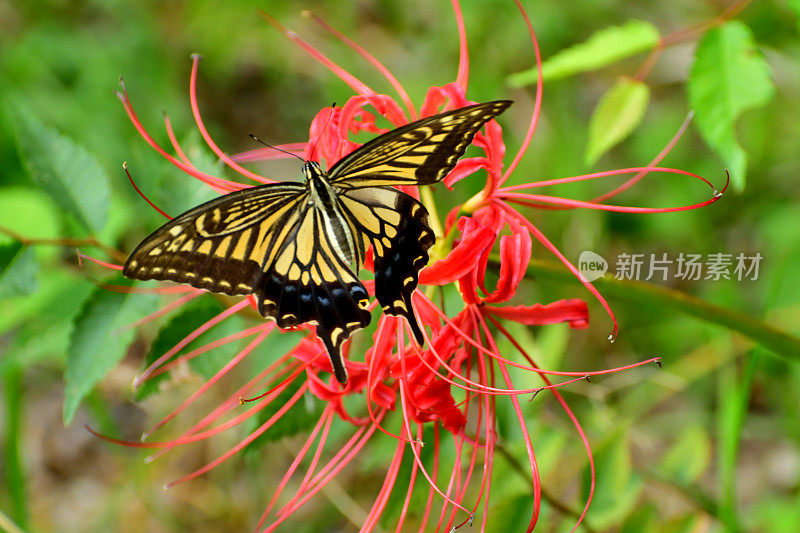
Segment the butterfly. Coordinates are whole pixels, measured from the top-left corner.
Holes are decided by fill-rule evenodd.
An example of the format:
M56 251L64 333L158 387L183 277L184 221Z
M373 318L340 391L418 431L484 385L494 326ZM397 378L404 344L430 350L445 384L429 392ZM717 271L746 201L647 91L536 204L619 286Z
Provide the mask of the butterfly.
M435 242L425 207L413 197L398 190L393 185L425 185L440 182L455 166L481 127L512 104L503 100L472 105L424 118L373 138L334 164L326 173L316 161L306 161L302 167L305 183L281 182L243 189L212 200L183 213L154 231L131 252L124 265L123 275L135 279L171 280L214 292L236 295L255 294L260 315L274 319L281 329L311 323L327 350L335 378L343 385L347 383L347 373L341 354L342 344L354 332L370 324L368 292L357 276L370 245L374 254L374 293L385 314L405 317L418 344L423 345L423 335L410 301L417 284L419 271L428 263L428 250Z

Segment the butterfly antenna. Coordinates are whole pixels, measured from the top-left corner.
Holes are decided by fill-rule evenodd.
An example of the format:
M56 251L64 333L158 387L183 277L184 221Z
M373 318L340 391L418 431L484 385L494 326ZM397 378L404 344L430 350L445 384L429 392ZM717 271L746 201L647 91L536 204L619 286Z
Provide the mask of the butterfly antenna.
M324 134L330 122L333 115L333 110L337 107L335 102L331 104L331 111L321 133L316 140L313 146L310 154L309 159L313 160L314 153L316 149L317 145Z
M305 162L303 158L291 152L278 148L267 143L263 141L254 135L253 134L249 134L250 137L256 141L268 147L278 151L297 158Z

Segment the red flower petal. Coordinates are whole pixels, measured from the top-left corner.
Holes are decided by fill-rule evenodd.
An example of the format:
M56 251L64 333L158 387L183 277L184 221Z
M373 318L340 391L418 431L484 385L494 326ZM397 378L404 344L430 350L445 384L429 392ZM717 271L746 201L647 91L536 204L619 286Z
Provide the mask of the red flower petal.
M571 328L582 329L588 327L589 317L587 305L583 300L577 299L561 300L546 305L536 304L529 306L506 306L502 307L492 306L486 306L482 308L484 312L498 317L515 321L527 325L542 325L568 322Z
M476 268L480 255L484 249L491 246L495 239L495 233L489 229L481 226L471 219L464 217L459 223L460 229L462 229L463 239L445 258L427 267L420 272L420 283L428 285L443 285L454 281L464 276L471 270Z

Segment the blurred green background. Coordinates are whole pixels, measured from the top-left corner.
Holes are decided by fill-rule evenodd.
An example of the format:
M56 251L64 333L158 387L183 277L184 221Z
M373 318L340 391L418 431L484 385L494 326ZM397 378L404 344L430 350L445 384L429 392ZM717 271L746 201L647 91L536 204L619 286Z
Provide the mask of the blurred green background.
M747 180L709 208L668 214L633 215L583 211L524 211L572 262L586 249L613 261L619 254L762 253L758 280L651 281L712 304L706 308L645 286L597 282L619 318L622 333L614 345L607 342L610 320L578 282L539 263L517 304L579 296L588 302L593 323L585 332L565 328L513 329L546 368L578 371L599 370L661 355L665 368L640 368L561 389L585 428L596 455L599 485L583 531L799 531L800 525L800 357L796 337L781 337L774 329L800 335L800 135L798 1L755 1L735 17L748 28L771 70L775 94L737 119L734 130L748 159ZM122 75L140 119L159 142L168 146L161 111L168 112L177 134L195 159L221 173L196 131L187 105L190 53L202 53L198 91L201 110L214 139L228 154L254 148L249 132L274 143L307 141L310 118L333 101L344 103L353 91L268 25L257 13L261 7L371 86L393 94L371 66L299 13L310 9L373 53L400 79L418 106L428 88L455 80L459 42L449 2L416 0L267 2L183 0L166 1L0 1L0 226L28 239L93 239L125 253L163 220L136 195L120 168L123 160L152 200L171 214L195 205L209 193L154 152L137 134L114 95ZM62 424L63 376L74 318L104 271L95 266L78 267L74 245L39 245L18 249L8 231L0 239L20 271L0 279L0 472L0 512L24 531L251 531L302 436L287 437L231 461L203 477L164 492L161 486L214 458L237 440L227 434L146 466L139 451L107 444L86 433L84 423L131 440L188 396L200 380L188 374L163 393L135 403L130 384L155 333L154 325L136 334L125 357L87 397L69 426ZM647 164L667 143L689 112L687 84L699 33L667 48L646 79L651 99L640 124L627 139L589 166L585 162L591 116L602 96L623 76L635 76L648 52L644 51L594 70L545 82L542 116L534 141L514 176L516 183ZM533 66L531 45L522 18L511 0L495 0L463 4L471 55L470 98L479 101L510 97L517 104L501 118L508 152L513 154L524 136L532 105L533 88L511 88L507 76ZM602 30L635 19L649 22L663 35L714 19L731 4L720 1L677 0L670 2L525 0L545 60ZM587 461L572 426L550 396L525 405L547 497L538 531L567 531L576 520L568 511L583 507ZM281 531L349 531L375 499L395 440L376 437L372 454L353 465ZM41 187L26 170L30 157L44 157L56 130L98 161L92 180L108 181L108 194L89 209L102 224L93 231L62 209L55 187ZM497 454L488 531L522 531L530 516L530 490L511 459ZM675 175L652 175L619 198L625 205L666 207L701 202L709 196L700 183ZM727 160L708 145L693 124L662 164L704 175L721 188ZM501 407L500 436L505 452L524 464L524 445L507 404ZM617 179L554 188L546 192L587 200L622 183ZM480 178L469 178L441 198L441 214L481 189ZM258 165L267 176L295 179L300 168L293 161ZM381 525L391 532L406 489L401 482ZM120 262L100 248L80 246L85 253ZM554 259L543 247L534 245L534 258L548 262ZM103 196L88 180L87 197ZM721 308L737 313L732 326ZM84 176L73 174L79 190Z

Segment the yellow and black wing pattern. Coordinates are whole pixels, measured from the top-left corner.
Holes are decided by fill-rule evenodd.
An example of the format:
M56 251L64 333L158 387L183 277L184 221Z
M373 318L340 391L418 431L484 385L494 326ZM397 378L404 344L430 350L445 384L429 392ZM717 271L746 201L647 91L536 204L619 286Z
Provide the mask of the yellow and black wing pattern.
M426 209L415 199L390 185L421 185L439 182L451 171L482 126L510 106L510 101L497 101L465 107L419 120L375 138L338 161L327 175L315 162L305 162L306 183L277 183L250 188L225 195L187 211L156 230L134 249L124 264L123 275L135 279L155 279L187 283L195 287L232 295L255 294L261 315L273 318L282 329L310 322L325 346L337 381L347 383L347 373L341 354L343 342L355 331L366 327L370 321L368 293L357 275L368 247L373 246L375 262L375 294L385 313L406 317L416 340L422 345L423 335L410 300L417 285L419 271L428 263L428 250L435 241Z
M329 171L331 183L343 189L387 185L420 185L438 183L451 171L472 141L477 131L487 122L504 111L513 102L502 100L468 106L425 118L388 132L368 142L336 163Z
M411 297L418 283L418 273L428 262L428 249L435 243L435 237L427 222L428 212L419 202L412 197L392 187L380 186L345 191L339 195L339 201L343 212L351 219L361 235L365 237L366 244L372 244L374 254L375 294L385 313L406 318L418 343L423 345L423 335L412 308Z
M342 344L354 331L366 327L370 322L368 293L347 261L340 252L342 246L335 234L327 230L329 213L320 206L304 204L297 212L296 220L282 231L286 234L273 249L270 262L264 265L264 274L258 289L259 310L263 316L273 316L281 328L293 327L307 322L315 324L317 335L324 343L331 361L334 375L341 384L347 383L347 374L341 355Z
M233 295L257 293L263 273L262 267L281 231L296 214L298 207L305 202L307 191L301 184L281 183L249 188L219 197L194 208L174 218L147 237L131 253L123 266L123 274L129 278L165 280L186 283L198 288Z

